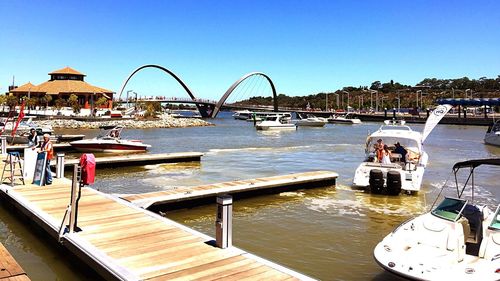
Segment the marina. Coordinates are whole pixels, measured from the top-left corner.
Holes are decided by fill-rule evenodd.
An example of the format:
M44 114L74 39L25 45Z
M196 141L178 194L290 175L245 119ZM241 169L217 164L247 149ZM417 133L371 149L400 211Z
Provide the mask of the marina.
M167 219L90 188L82 187L78 210L78 226L75 232L64 231L67 205L70 200L70 180L58 179L50 186L41 188L33 185L14 187L4 185L0 186L1 197L13 205L28 218L46 231L48 235L60 240L63 246L108 280L141 280L158 279L167 280L184 276L196 276L210 279L225 278L236 280L243 278L270 278L274 280L286 280L291 279L314 280L308 277L248 253L235 247L220 249L211 245L212 238L192 230Z
M144 135L144 142L152 144L150 154L184 152L195 148L203 153L202 161L124 167L120 169L98 169L97 181L93 187L103 193L134 196L134 194L174 190L180 186L194 187L227 182L322 170L332 170L339 174L334 188L325 187L284 191L274 194L237 199L234 204L234 245L240 248L318 279L328 280L333 268L338 278L352 280L364 280L376 277L385 280L393 280L392 276L379 268L371 256L374 245L401 222L417 213L424 212L431 203L429 199L437 192L435 186L443 181L442 175L448 174L450 168L448 162L479 157L490 157L500 152L496 147L484 145L482 138L486 128L438 125L426 141L426 151L430 156L430 163L423 178L421 191L416 195L389 196L368 194L351 188L353 172L362 159L367 133L376 131L381 124L368 122L355 127L329 124L319 130L299 130L292 132L275 132L268 134L256 131L251 124L232 119L228 112L214 123L216 127L207 127L166 130L129 130L132 136ZM215 237L214 227L215 213L213 204L170 210L167 205L153 208L168 218L211 237ZM493 205L500 200L500 195L492 183L497 174L486 171L486 175L476 179L477 189L476 200L485 204ZM217 142L206 142L200 135L208 137L224 135L224 140ZM60 264L47 271L63 272L68 265ZM49 259L45 259L36 266L43 268L52 263ZM411 128L416 131L423 131L423 125L415 124ZM353 262L364 267L364 272L356 271ZM307 245L297 245L297 241L309 241ZM20 223L11 220L9 229ZM329 255L323 254L324 249L328 249ZM310 138L315 139L316 143L309 143ZM192 143L180 141L188 138ZM446 159L434 155L447 155ZM343 256L344 260L337 260L337 256ZM447 139L447 143L442 142L443 137ZM68 134L75 132L67 129ZM342 244L350 246L337 247ZM85 276L83 272L77 275Z
M400 281L407 280L500 281L500 82L498 52L500 34L497 1L459 1L453 5L445 1L232 1L123 1L119 3L92 1L47 3L39 1L2 1L2 35L10 41L1 45L0 100L0 281L70 281L251 280Z

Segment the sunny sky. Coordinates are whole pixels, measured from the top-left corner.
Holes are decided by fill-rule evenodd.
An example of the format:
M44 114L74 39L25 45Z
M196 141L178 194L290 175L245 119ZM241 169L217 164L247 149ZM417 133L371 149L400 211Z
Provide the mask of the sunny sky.
M1 0L0 49L0 91L4 93L15 75L15 84L21 85L29 81L38 84L48 80L50 71L69 66L87 74L86 82L118 92L124 80L136 68L145 64L159 64L173 71L185 81L199 98L218 99L234 81L248 72L261 71L272 77L279 93L290 95L306 95L324 91L333 91L346 86L370 85L375 79L384 82L391 80L413 85L425 78L496 77L500 74L500 1L361 1L339 0L231 1L180 0L176 1L39 1ZM179 85L171 78L158 70L148 69L135 76L127 87L143 95L185 96Z

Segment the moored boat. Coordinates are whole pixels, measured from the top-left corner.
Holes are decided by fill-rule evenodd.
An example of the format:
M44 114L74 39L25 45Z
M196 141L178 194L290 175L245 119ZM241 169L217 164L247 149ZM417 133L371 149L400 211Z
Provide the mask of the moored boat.
M327 121L327 119L319 117L317 117L311 114L309 114L305 117L307 118L302 118L294 121L294 122L297 126L316 127L323 127L326 125Z
M500 146L500 120L497 120L495 123L490 126L489 127L485 135L484 140L485 143L491 145Z
M500 280L500 203L493 213L488 206L484 206L474 203L474 170L481 165L489 165L500 166L500 159L480 159L456 163L453 167L453 173L457 179L457 172L462 169L469 169L470 173L465 183L461 189L457 180L455 181L457 197L445 197L441 203L435 208L431 207L431 211L427 213L405 221L383 239L374 249L374 258L381 267L388 271L407 278L419 280ZM471 198L464 199L464 192L471 180Z
M259 130L296 130L297 128L296 124L290 123L290 120L286 117L282 115L278 114L273 114L275 115L269 115L261 122L255 125L256 129Z
M348 113L344 115L337 115L331 116L328 120L329 123L346 124L360 124L362 123L360 119L356 118L355 118L349 113Z
M91 139L86 139L70 142L70 145L76 149L83 152L127 152L146 151L152 145L144 144L139 140L127 140L121 138L122 126L105 126L101 127L105 132L105 133L95 138Z

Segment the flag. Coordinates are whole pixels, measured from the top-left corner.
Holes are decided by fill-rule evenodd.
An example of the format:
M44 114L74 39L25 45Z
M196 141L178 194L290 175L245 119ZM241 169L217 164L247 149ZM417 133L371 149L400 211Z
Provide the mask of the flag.
M11 135L13 138L15 134L19 124L24 117L25 116L24 113L25 102L24 100L20 108L20 112L16 123L11 133Z

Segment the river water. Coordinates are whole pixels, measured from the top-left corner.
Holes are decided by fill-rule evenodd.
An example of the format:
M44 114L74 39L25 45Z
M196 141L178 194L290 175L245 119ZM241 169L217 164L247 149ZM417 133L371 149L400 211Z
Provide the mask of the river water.
M430 159L424 178L422 190L416 195L404 195L393 197L368 194L350 187L354 171L364 156L364 142L367 134L376 130L381 124L369 123L358 125L328 125L323 128L303 128L290 132L257 132L250 123L231 119L230 113L223 113L221 117L213 121L217 126L176 129L125 130L124 137L139 138L152 145L150 153L196 151L205 153L200 163L172 164L98 170L96 188L107 193L136 193L162 190L178 186L186 186L317 170L332 170L340 175L336 186L268 195L235 201L233 215L233 244L250 252L321 280L398 280L384 271L373 260L372 253L374 246L400 223L408 218L427 211L450 173L453 163L464 160L500 156L500 148L483 145L485 127L438 125L424 145ZM2 206L0 210L0 240L18 260L33 280L91 280L95 277L66 260L64 252L58 251L31 228L19 222L19 218ZM165 216L214 237L215 204L169 212ZM500 191L498 187L498 168L479 167L476 176L476 200L494 209L500 202ZM422 131L423 125L409 125L415 130ZM96 130L87 130L86 135L96 135ZM65 133L76 133L68 129Z

